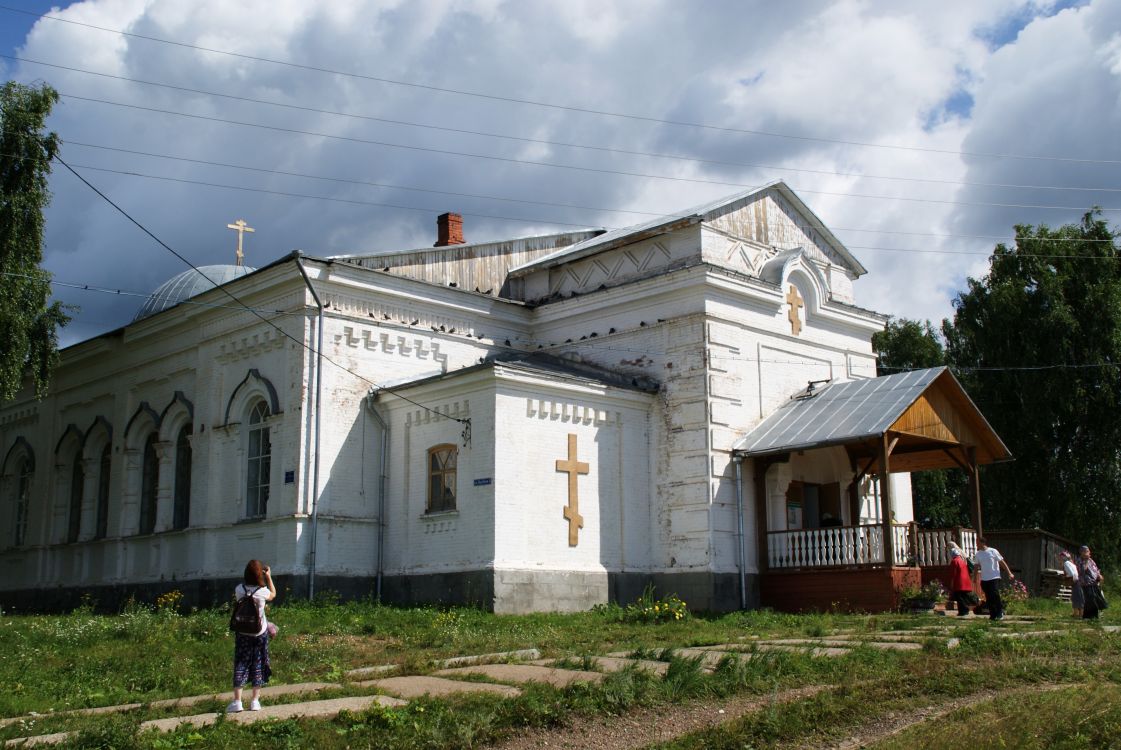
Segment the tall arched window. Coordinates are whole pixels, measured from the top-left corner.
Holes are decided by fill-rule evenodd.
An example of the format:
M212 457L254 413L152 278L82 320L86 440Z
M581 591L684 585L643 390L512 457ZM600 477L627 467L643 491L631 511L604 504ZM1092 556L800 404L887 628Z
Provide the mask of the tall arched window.
M266 421L269 415L269 410L265 400L259 400L252 408L248 421L246 516L251 518L262 517L266 515L270 489L269 482L271 471L271 444L269 430Z
M187 528L189 524L190 509L191 469L192 453L190 439L192 428L191 424L186 424L180 429L176 440L173 527L177 529Z
M456 510L456 502L457 447L451 444L433 446L428 451L428 498L426 512L432 513L436 512Z
M101 453L98 479L97 509L95 538L101 539L106 537L108 524L109 496L111 469L111 446L107 443Z
M14 530L13 541L14 546L23 546L26 542L34 466L33 460L27 455L20 458L16 466L16 473L17 481L16 485Z
M138 533L143 534L150 534L154 532L156 519L159 462L156 447L158 438L157 433L153 432L148 437L144 446L142 469L142 478L140 500L139 528Z
M85 478L80 452L75 455L71 473L67 539L68 543L78 542L81 528L81 509L83 497Z

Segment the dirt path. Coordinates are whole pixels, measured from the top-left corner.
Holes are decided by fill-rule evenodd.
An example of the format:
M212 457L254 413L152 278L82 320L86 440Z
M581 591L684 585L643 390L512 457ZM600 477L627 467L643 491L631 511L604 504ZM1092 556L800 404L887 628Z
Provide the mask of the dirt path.
M871 747L896 735L911 727L925 722L938 720L958 709L1006 696L1050 691L1073 687L1069 684L1050 684L999 691L984 691L951 701L918 709L904 713L886 715L862 726L860 732L833 744L823 745L818 743L798 746L801 750L855 750Z
M656 742L665 742L695 731L707 729L738 718L776 702L788 702L806 698L831 686L813 686L779 692L769 696L748 696L721 700L697 701L676 705L667 705L634 711L622 716L587 718L568 726L550 729L530 730L492 746L498 750L540 750L544 748L622 750L644 748Z

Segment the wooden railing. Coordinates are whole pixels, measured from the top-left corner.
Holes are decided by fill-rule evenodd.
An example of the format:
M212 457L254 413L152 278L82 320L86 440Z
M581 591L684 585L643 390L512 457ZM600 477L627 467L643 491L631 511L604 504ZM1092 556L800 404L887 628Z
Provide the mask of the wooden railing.
M883 525L867 525L768 532L768 566L773 569L844 567L866 565L883 565L884 561ZM976 535L974 530L961 528L926 530L920 529L913 523L892 525L892 561L894 565L942 566L950 563L948 542L955 541L970 558L976 553Z
M771 569L831 567L875 564L884 562L883 528L880 524L768 532L768 563Z
M975 530L959 527L946 529L921 529L916 531L916 538L915 561L921 566L942 566L950 564L949 542L953 541L961 547L965 555L971 559L977 551L976 539L977 535Z

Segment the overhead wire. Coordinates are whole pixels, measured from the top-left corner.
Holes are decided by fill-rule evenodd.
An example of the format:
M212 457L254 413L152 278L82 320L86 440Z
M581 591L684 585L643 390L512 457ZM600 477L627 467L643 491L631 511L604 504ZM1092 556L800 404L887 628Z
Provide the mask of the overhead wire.
M716 125L589 108L419 83L246 54L105 27L81 21L0 5L0 10L83 27L172 46L296 69L442 93L572 112L658 124L804 141L903 151L934 153L958 156L1103 164L1121 164L1121 160L1094 159L1066 156L964 151L836 139Z
M63 98L96 103L205 121L273 131L390 148L558 169L699 184L707 184L743 188L760 187L752 184L646 173L507 157L385 141L333 134L182 112L60 92ZM947 200L885 195L871 195L846 192L816 190L792 186L797 192L802 193L864 199L912 202L962 206L1074 211L1082 211L1084 207L1015 203ZM1121 208L1101 207L1102 212L1121 212Z
M401 126L550 146L590 150L598 152L682 161L701 164L770 170L868 179L974 187L1115 193L1121 192L1121 188L976 182L922 177L883 175L711 159L684 155L632 150L588 144L573 143L407 121L269 100L111 74L17 56L0 54L1 58L100 77L206 96L319 114L323 114Z
M634 209L625 209L543 201L417 187L272 169L115 147L64 139L66 146L75 146L168 160L268 174L397 190L544 206L558 208L659 217L670 216L673 212L657 212ZM837 232L854 232L959 239L978 239L1002 241L1008 240L1010 236L915 232L911 231L846 227L835 226L827 228L823 223L810 221L812 228ZM134 174L154 179L175 179L152 175L143 175L126 170L117 170L124 174ZM1066 238L1032 238L1038 242L1066 242ZM552 222L544 219L526 219L535 223ZM1107 240L1089 239L1085 242L1111 242ZM83 168L114 170L87 165ZM233 186L219 186L234 189L254 190ZM324 196L316 196L323 201L332 199ZM573 226L589 226L584 223ZM512 220L508 217L494 217Z
M383 392L405 401L426 411L465 425L470 424L470 419L456 417L441 412L395 392L392 388L384 387L367 377L358 373L335 361L325 353L318 352L311 346L301 339L297 339L261 313L245 304L224 285L219 285L189 260L165 242L90 182L56 154L54 158L83 183L157 243L191 268L216 288L238 304L240 308L251 313L286 338L298 344L310 353L322 356L325 361L368 384L379 391Z

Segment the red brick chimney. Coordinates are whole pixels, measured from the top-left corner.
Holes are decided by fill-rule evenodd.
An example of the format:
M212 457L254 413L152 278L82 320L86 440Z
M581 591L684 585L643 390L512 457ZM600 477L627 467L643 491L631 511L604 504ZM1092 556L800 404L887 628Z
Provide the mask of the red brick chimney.
M438 233L438 239L433 247L438 247L451 245L464 244L464 240L462 228L462 216L457 213L444 213L437 217Z

